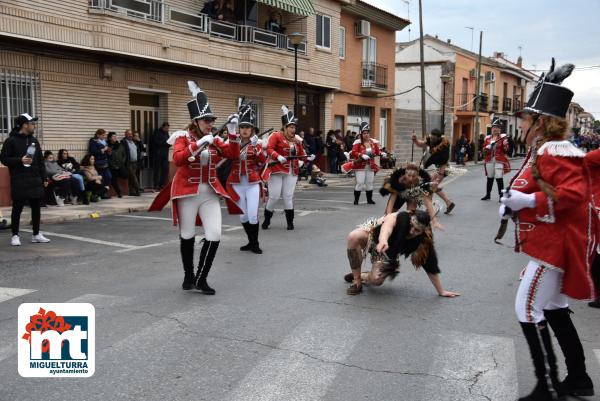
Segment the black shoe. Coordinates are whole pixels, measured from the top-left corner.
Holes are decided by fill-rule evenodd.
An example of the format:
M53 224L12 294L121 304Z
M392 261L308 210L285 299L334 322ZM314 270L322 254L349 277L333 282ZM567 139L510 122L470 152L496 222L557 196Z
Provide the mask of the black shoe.
M261 227L264 230L268 229L273 215L273 211L269 211L269 210L265 208L264 215L264 220Z
M443 213L449 215L455 207L455 203L453 202L451 202L449 206L448 204L446 211Z
M182 282L182 289L185 290L190 290L193 288L194 284L194 275L193 271L189 271L191 272L185 272L183 284Z
M344 276L344 280L349 283L352 283L354 279L354 277L353 273L349 273L345 275Z
M552 394L549 389L546 377L547 370L546 367L546 357L543 348L538 325L534 323L524 323L520 323L524 335L528 344L535 371L535 375L537 379L537 383L533 391L525 397L519 398L519 401L552 401Z
M200 278L196 283L195 285L196 289L200 290L203 294L210 295L215 295L216 291L208 285L208 284L205 278Z
M286 219L287 225L287 230L294 230L294 226L293 222L294 218L294 209L286 209L285 212Z
M486 200L490 200L491 199L490 195L486 195L480 199L484 201Z
M251 248L250 249L253 253L257 254L261 254L264 252L260 249L259 244L258 238L259 228L259 224L257 223L255 224L250 224L249 226L250 238L250 244Z
M355 189L354 194L354 205L358 205L359 204L359 200L361 192L362 191L356 191Z
M589 302L588 305L589 306L593 308L600 308L600 299L597 299L597 300Z
M373 192L372 190L370 191L366 191L367 203L370 204L376 204L376 202L372 200Z
M187 239L180 238L180 252L183 266L184 270L184 280L182 284L182 289L189 290L193 288L194 282L194 255L195 237L191 237L193 238Z
M577 376L571 375L567 375L565 379L561 382L560 387L560 393L564 394L568 394L574 396L593 396L594 394L593 382L587 373L583 373L585 374Z
M250 232L250 223L248 222L244 222L246 223L242 223L242 225L247 236L249 242L245 245L240 247L240 250L243 251L248 251L252 249L252 243L251 238L252 236Z

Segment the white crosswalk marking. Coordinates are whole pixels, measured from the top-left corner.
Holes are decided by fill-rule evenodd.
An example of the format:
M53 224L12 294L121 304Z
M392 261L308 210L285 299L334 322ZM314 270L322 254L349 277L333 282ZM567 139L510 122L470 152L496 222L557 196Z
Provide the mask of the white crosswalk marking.
M36 291L37 290L31 289L12 288L4 287L0 287L0 303L11 299L17 297L31 293Z
M443 400L480 400L484 398L496 401L513 400L517 398L517 384L515 350L513 340L509 338L483 335L452 332L443 335L434 352L435 358L430 374L446 378Z
M301 401L320 400L325 394L329 386L334 379L338 369L337 363L343 362L363 335L366 327L356 322L332 317L318 317L302 323L263 359L254 368L229 396L228 400L243 401L257 400L264 401L296 400Z

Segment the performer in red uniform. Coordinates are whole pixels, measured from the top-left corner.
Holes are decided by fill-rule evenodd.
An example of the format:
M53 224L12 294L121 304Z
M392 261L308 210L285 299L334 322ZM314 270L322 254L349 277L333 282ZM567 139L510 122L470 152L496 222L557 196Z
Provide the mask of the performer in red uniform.
M342 168L345 173L354 170L355 176L354 204L358 206L361 192L365 190L368 204L375 204L372 198L374 178L375 174L379 171L379 167L376 163L374 157L383 155L379 148L379 141L370 137L370 125L366 122L361 122L360 127L360 134L358 139L354 141L350 154L353 161L344 164Z
M484 171L487 177L486 194L481 200L489 200L495 178L498 187L499 199L502 195L502 191L504 187L503 176L511 171L510 164L506 154L509 148L508 138L506 134L501 134L501 130L502 126L498 118L494 118L492 122L491 134L486 137L483 145L484 161Z
M192 286L206 294L212 295L216 292L207 284L207 276L212 266L221 239L221 211L219 197L229 198L230 196L217 179L216 166L222 158L239 159L240 145L236 131L238 115L231 115L227 127L229 134L227 143L211 134L212 126L216 118L212 112L206 94L192 81L187 81L194 98L187 105L192 121L185 130L174 132L167 142L173 146L173 161L178 168L172 181L160 191L148 211L160 211L171 199L174 225L179 225L180 235L180 251L185 274L182 286L183 290L190 290ZM196 230L195 225L203 225L205 237L202 248L197 272L194 277L194 249Z
M589 182L583 172L584 153L565 140L567 128L565 116L574 92L560 85L575 67L569 64L554 70L554 59L549 73L541 77L523 110L517 113L522 119L521 128L526 134L525 140L531 146L525 162L511 183L511 188L501 199L501 213L512 212L516 230L516 251L526 253L531 259L524 271L516 297L515 310L530 349L538 381L533 393L519 400L526 401L543 401L552 399L546 376L548 363L552 385L559 395L569 394L583 396L594 395L593 384L586 372L584 351L570 316L567 297L578 299L589 299L596 293L589 273L595 243ZM565 380L559 381L557 367L547 324L553 329L564 355L568 373Z
M268 161L267 166L262 175L263 181L268 182L268 196L262 228L268 230L273 214L274 207L281 196L283 200L288 230L294 230L293 220L294 216L293 197L299 171L299 160L314 161L315 155L307 156L302 145L302 138L296 134L297 120L289 109L283 104L282 109L283 113L282 120L283 127L282 132L274 132L268 139L267 151Z
M595 300L591 301L588 305L595 308L600 308L600 149L597 149L586 154L585 161L587 176L589 177L592 191L592 202L594 213L597 219L596 221L597 225L596 238L599 243L596 249L596 254L592 265L591 272L595 285L597 291Z
M239 158L233 159L231 170L227 179L226 187L231 199L243 212L240 219L248 238L248 243L239 249L243 251L251 251L257 254L262 254L258 239L259 228L258 217L258 210L260 198L261 184L258 169L260 164L264 164L266 159L262 146L257 135L253 135L256 118L250 104L241 104L238 110L239 120L239 132L241 139L241 149Z

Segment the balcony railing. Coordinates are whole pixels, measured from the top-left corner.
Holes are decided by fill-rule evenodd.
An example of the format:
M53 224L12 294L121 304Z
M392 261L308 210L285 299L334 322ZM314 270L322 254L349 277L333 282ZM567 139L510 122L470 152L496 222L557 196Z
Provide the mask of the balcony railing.
M365 90L386 91L388 86L387 81L387 66L374 63L362 63L362 89Z
M289 51L294 51L294 47L290 42L286 35L246 25L240 25L212 19L206 15L187 11L171 6L160 0L89 0L90 9L106 10L132 17L167 25L174 25L181 26L200 33L242 43L252 43L277 49ZM298 47L298 51L304 55L307 51L307 45L304 41Z
M491 111L498 111L499 103L499 97L494 95L493 97L492 95L492 100Z
M516 112L520 110L521 110L521 100L520 100L516 98L514 100L514 106L513 111Z
M503 100L503 104L502 111L505 112L511 112L512 110L512 99L510 98L506 98L506 96Z
M470 112L475 112L478 100L477 99L477 95L472 93L463 93L457 95L457 111ZM480 93L479 104L479 112L488 112L489 97L486 93Z

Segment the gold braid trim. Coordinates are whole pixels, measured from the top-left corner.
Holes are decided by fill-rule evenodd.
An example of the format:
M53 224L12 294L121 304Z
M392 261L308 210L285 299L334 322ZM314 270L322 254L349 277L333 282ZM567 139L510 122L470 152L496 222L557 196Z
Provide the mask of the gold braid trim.
M538 151L541 146L554 138L543 138L537 142L532 156L533 158L531 166L533 176L541 190L554 202L556 202L556 194L555 196L556 189L550 184L543 179L539 171L537 164Z
M429 253L433 246L433 236L430 226L424 232L422 241L417 248L411 255L411 261L415 268L418 269L424 265L427 260Z
M439 152L444 150L449 147L449 143L447 139L444 137L442 137L441 142L437 145L434 147L430 149L430 154L433 155Z

